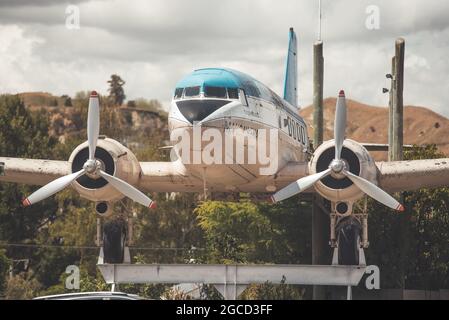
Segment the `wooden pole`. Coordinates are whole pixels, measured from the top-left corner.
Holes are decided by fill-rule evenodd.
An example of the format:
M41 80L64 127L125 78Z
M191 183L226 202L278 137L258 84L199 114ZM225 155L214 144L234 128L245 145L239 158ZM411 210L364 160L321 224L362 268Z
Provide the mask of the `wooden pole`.
M392 87L390 94L390 103L389 154L389 161L398 161L403 160L403 100L404 76L405 40L402 38L398 38L395 43L395 55L392 61L392 70L393 74ZM402 289L405 289L405 279L407 259L408 244L407 239L409 214L409 206L406 205L407 210L400 216L400 230L401 238L400 245L401 251L400 262L400 277ZM400 202L404 204L404 193L400 193Z
M395 57L392 57L391 72L392 77L391 82L391 84L389 94L389 121L388 142L388 146L389 144L388 153L388 161L392 161L393 159L393 147L394 141L393 136L394 138L393 123L393 109L394 89L395 67Z
M396 73L394 105L393 113L394 117L394 130L395 137L394 160L398 161L403 159L403 100L404 76L405 39L401 38L397 38L395 45L395 73ZM408 242L408 230L410 213L407 205L406 204L407 210L401 217L400 224L402 238L401 245L401 283L402 289L405 289L405 280L407 260ZM404 193L400 193L400 200L403 204L405 199Z
M316 41L313 47L313 101L314 113L313 119L314 137L313 141L315 150L323 141L324 122L323 117L323 94L324 72L323 41ZM321 210L323 199L318 195L313 196L312 225L312 264L324 264L328 263L329 241L328 233L329 229L329 217ZM322 300L326 298L326 287L322 286L313 286L313 300Z
M313 121L314 133L314 137L313 141L315 150L323 141L323 131L324 127L323 120L323 90L324 70L323 41L316 41L313 47L313 102L314 114Z
M395 47L395 51L394 68L395 72L394 79L393 102L393 154L392 161L399 161L403 159L403 92L404 70L404 63L405 43L404 39L400 38L396 40Z

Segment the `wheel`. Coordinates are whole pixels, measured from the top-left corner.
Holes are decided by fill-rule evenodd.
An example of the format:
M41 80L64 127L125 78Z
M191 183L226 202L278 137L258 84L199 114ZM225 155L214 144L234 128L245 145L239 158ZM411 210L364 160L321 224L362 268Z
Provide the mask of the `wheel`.
M339 265L359 265L359 252L360 242L361 224L356 218L352 217L346 217L341 220L337 225L338 239L338 261Z
M103 246L104 262L107 263L116 264L123 263L124 259L124 255L126 239L126 231L125 222L121 220L114 220L105 223L103 229Z

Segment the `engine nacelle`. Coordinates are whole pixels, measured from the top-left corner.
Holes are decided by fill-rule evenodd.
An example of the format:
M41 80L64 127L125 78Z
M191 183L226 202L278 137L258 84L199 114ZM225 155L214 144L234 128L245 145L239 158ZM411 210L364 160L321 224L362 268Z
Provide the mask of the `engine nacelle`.
M112 139L99 137L95 154L95 158L101 162L103 170L110 175L117 177L133 185L137 185L141 171L140 165L134 154L127 148L118 142ZM73 183L74 188L78 191L81 196L90 200L98 202L105 201L114 201L122 199L125 196L113 187L103 178L92 178L87 175L83 175ZM84 142L77 147L72 153L69 159L72 172L78 171L82 169L84 164L89 156L88 143Z
M347 170L356 175L366 179L371 182L377 185L377 171L374 160L366 149L358 143L352 140L346 139L344 142L341 157L344 160ZM345 177L340 177L333 174L325 178L315 184L315 188L320 195L329 200L334 202L343 201L355 201L362 197L364 194L359 188L354 185L352 181ZM310 174L312 174L326 170L335 156L335 143L333 139L325 142L317 148L310 162L309 169Z

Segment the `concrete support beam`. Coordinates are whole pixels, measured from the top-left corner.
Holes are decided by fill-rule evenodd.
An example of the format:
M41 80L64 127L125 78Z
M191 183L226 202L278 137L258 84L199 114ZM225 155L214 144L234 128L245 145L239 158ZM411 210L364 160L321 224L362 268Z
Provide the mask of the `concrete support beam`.
M213 265L191 264L101 264L97 265L107 284L138 283L166 283L170 284L183 283L201 283L219 285L244 285L270 282L274 284L280 284L284 278L286 284L319 285L354 286L358 285L365 271L365 266L301 265Z

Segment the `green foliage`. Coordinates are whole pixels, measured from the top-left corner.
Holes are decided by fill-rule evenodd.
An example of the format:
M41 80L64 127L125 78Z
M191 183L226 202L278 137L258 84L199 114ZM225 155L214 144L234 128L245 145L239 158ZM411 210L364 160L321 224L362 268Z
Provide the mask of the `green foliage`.
M310 258L310 207L298 203L298 197L277 205L257 204L245 201L239 203L212 201L205 202L195 209L195 213L198 215L199 225L204 231L207 245L208 256L207 261L213 263L264 263L306 263Z
M406 209L404 213L398 214L373 201L369 201L369 233L371 241L370 247L367 251L367 259L370 264L375 264L381 267L381 283L384 288L401 288L430 290L449 287L449 189L444 187L433 189L422 189L411 192L404 192L402 196ZM425 147L416 146L411 150L407 151L403 154L405 159L428 159L444 157L433 144Z
M201 204L195 211L197 213L200 227L205 231L207 242L207 247L210 254L209 260L213 263L231 263L235 262L242 263L257 260L257 252L264 247L269 239L270 228L268 219L261 215L256 205L250 202L234 203L230 203L215 201L209 201Z
M148 209L138 205L133 208L137 213L139 218L135 226L135 230L136 246L173 248L172 250L149 250L141 252L141 258L150 263L180 263L188 261L191 259L198 259L200 254L193 250L183 250L195 247L203 247L203 241L202 233L196 222L196 215L193 213L196 203L194 194L174 194L167 199L163 193L154 197L158 204L157 210L148 211Z
M39 292L41 285L38 281L30 276L27 276L24 274L14 276L8 280L5 298L9 300L26 300L34 298L37 292Z
M62 95L61 97L63 101L63 105L66 107L71 107L73 106L71 97L67 95Z
M285 284L286 280L284 276L280 284L274 284L267 282L263 284L253 285L249 286L241 295L241 299L246 300L298 300L302 299L305 290L297 286Z
M2 296L6 287L8 273L11 263L10 259L6 256L6 251L4 250L0 250L0 296Z
M0 154L3 156L33 158L43 158L52 157L52 149L56 143L56 139L48 135L48 114L43 110L32 115L26 108L18 96L8 95L4 95L0 97L0 125L2 129L0 132ZM20 242L24 240L30 240L35 238L42 222L51 217L56 208L56 204L52 198L28 208L24 208L19 201L25 194L29 194L35 187L6 183L0 184L0 239L12 242Z
M56 143L56 139L48 135L48 114L44 111L37 112L34 115L27 111L23 103L17 95L2 95L0 98L0 126L2 129L0 132L0 155L7 156L16 157L14 156L41 158L51 155L51 149Z
M136 99L138 100L133 101L132 107L134 107L138 109L143 110L154 112L162 115L165 116L167 115L163 108L162 104L157 100L155 99L148 100L143 98Z
M109 97L114 104L120 106L124 101L126 97L123 87L126 82L119 76L115 74L112 74L110 80L108 80L109 87L108 92L109 90Z
M29 106L47 107L50 106L57 106L59 103L60 98L44 92L31 92L29 93L23 93L18 95L20 98L24 103L24 105Z

